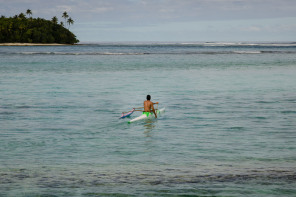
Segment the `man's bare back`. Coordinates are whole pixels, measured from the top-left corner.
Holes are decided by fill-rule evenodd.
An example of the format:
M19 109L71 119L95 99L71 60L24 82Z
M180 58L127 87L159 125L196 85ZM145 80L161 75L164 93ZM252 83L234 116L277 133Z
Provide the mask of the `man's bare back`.
M155 118L157 118L157 114L156 113L153 105L154 103L149 100L151 99L150 95L147 95L147 99L148 100L144 101L144 112L153 112L155 116Z

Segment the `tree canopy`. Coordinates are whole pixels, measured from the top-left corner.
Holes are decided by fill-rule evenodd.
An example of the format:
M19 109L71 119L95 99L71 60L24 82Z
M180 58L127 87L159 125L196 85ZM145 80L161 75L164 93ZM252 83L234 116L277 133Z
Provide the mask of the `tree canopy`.
M49 43L70 44L74 44L80 42L76 38L76 36L66 28L65 28L63 23L59 24L57 17L53 17L52 20L47 20L40 18L26 18L26 14L20 13L22 14L17 15L8 18L4 16L1 16L0 21L0 43L18 43L16 42L25 43L45 43L43 44ZM70 17L68 21L69 26L73 24L74 22ZM28 9L26 13L28 15L32 15L32 11Z

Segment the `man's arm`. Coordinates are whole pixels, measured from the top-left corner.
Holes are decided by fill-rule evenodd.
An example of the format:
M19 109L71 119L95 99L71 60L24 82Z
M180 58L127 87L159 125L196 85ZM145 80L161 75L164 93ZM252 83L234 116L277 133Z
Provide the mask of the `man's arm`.
M157 115L154 108L153 103L152 101L151 107L153 112L155 116L156 119L157 117Z

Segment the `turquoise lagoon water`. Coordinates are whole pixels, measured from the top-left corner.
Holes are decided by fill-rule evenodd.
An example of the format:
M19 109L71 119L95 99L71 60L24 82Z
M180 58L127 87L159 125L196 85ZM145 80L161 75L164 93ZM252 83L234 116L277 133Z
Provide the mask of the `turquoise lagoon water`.
M295 196L296 187L296 44L235 44L207 43L147 44L113 43L70 46L0 47L0 196ZM128 119L119 119L121 112L141 106L147 94L152 95L152 100L160 102L159 108L166 107L165 115L156 120L144 121L131 124L127 124ZM135 112L132 117L140 114Z

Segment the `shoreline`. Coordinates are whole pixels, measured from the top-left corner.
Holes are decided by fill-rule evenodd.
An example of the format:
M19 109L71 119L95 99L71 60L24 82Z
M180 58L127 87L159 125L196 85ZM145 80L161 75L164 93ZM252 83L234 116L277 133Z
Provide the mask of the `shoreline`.
M73 44L66 44L50 43L46 44L40 43L0 43L0 46L60 46L75 45Z

